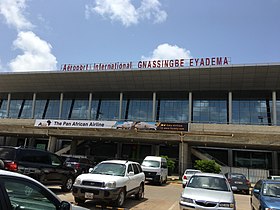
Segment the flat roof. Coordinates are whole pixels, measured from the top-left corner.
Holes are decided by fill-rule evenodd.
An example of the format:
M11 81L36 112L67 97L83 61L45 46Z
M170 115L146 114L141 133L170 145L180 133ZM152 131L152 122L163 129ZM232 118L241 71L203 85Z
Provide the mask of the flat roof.
M148 91L152 92L165 91L205 91L214 90L219 91L224 90L228 91L243 90L280 90L280 63L271 63L269 64L233 65L219 66L197 67L191 67L176 69L143 69L100 71L67 71L23 72L4 72L0 73L0 93L27 92L103 92Z

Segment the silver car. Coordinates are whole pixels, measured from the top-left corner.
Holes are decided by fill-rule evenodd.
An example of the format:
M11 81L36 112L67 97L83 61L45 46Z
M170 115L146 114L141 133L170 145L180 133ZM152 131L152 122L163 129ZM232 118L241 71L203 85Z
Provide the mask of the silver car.
M181 195L180 202L180 210L191 210L195 209L204 210L235 210L236 206L233 192L227 180L224 175L220 174L204 173L196 173L191 177L183 191Z

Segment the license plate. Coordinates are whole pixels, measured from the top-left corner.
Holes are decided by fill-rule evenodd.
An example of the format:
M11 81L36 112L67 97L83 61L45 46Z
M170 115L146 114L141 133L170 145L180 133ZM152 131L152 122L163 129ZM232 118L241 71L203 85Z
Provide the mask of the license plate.
M242 182L240 182L236 181L235 184L242 184Z
M86 192L85 194L85 198L88 199L93 199L94 195L95 194Z

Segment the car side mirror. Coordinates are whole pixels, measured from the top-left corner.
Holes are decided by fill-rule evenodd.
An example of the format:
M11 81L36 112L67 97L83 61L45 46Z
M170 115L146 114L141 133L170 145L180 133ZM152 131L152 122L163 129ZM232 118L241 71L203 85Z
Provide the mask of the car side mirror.
M59 210L71 210L71 204L70 203L66 201L62 201L60 204L60 206Z
M90 174L93 170L93 168L89 168L89 172Z
M237 191L238 190L236 186L231 186L232 191Z
M134 174L133 170L132 172L131 170L128 174L128 176L133 176Z

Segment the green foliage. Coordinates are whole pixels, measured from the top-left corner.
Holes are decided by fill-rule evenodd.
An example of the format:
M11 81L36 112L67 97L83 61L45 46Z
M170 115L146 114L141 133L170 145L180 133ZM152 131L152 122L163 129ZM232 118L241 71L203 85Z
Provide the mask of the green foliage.
M169 172L173 172L173 171L175 167L175 161L174 161L167 156L160 156L166 159L167 160L167 164L168 170Z
M203 171L201 172L216 173L220 173L221 171L221 167L213 160L196 160L195 163L194 168Z

